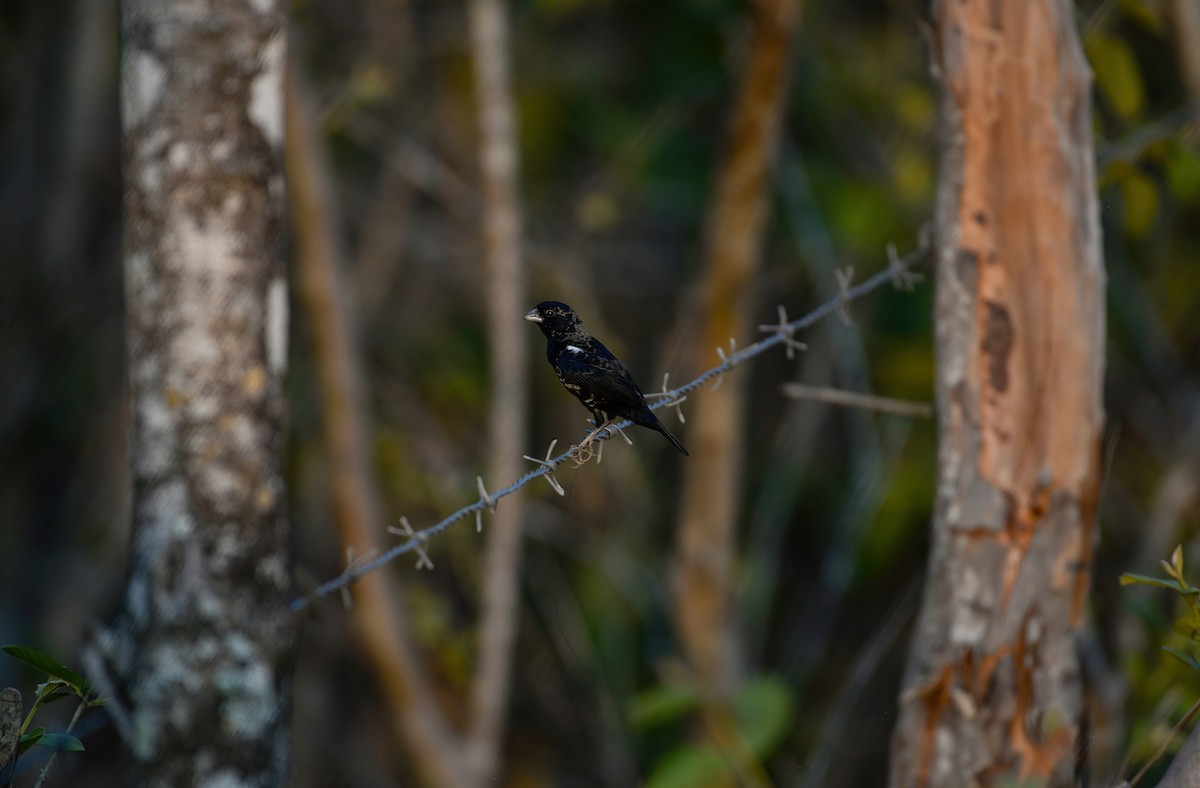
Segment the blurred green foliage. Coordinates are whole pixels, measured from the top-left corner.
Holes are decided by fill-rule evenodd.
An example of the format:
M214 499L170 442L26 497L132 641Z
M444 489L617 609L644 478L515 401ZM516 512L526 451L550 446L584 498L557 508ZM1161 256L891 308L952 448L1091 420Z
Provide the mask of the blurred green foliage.
M0 631L72 654L89 617L105 617L117 602L127 541L123 313L120 268L120 147L117 87L117 4L111 0L48 0L0 9L5 85L0 187L0 370ZM882 785L904 647L887 648L848 712L852 733L829 730L835 701L924 561L936 485L936 425L783 400L778 384L795 379L918 400L933 397L932 275L913 293L887 292L854 307L852 327L828 320L806 333L810 351L792 363L775 353L737 372L750 382L740 554L749 682L734 715L756 768L784 783L832 741L826 785ZM363 405L376 425L371 446L388 516L427 525L467 500L482 465L489 380L474 187L478 157L464 4L440 0L305 0L291 3L291 55L314 88L335 173L357 337L368 376ZM531 299L567 298L646 385L697 373L686 353L687 312L745 36L745 2L730 0L524 0L510 4ZM1200 329L1194 305L1200 282L1200 160L1186 77L1166 2L1098 1L1076 4L1085 50L1097 79L1094 115L1110 295L1107 413L1120 432L1107 469L1091 609L1110 673L1128 682L1114 759L1146 757L1165 705L1177 714L1197 685L1193 671L1158 651L1172 636L1173 605L1116 593L1120 571L1145 571L1144 545L1193 540L1198 506L1193 496L1168 523L1152 525L1166 476L1195 453ZM534 488L521 601L522 620L506 754L511 775L541 774L543 784L689 784L728 779L727 761L694 742L701 692L664 668L676 653L670 611L676 467L660 445L635 437L636 446L611 445L601 466L561 474L567 498ZM834 268L853 266L860 276L884 266L886 243L908 250L935 208L938 99L919 32L928 4L912 0L804 3L756 311L766 323L781 302L796 316L835 292ZM297 784L330 785L408 774L380 720L386 713L334 609L309 630L296 683ZM460 711L474 661L481 539L468 524L430 545L437 572L416 574L399 561L416 639L450 716ZM290 507L298 566L321 579L340 572L305 314L295 311L291 360ZM551 439L579 435L583 422L533 350L533 436L517 452L540 456Z
M739 784L738 774L745 770L761 770L761 765L784 741L793 723L792 691L786 682L776 677L760 676L749 681L734 700L730 734L733 744L732 749L722 749L712 745L679 744L662 755L646 784L655 788L678 788L697 785L718 786ZM698 687L671 685L660 685L641 692L629 705L629 718L635 730L645 731L685 721L704 711L704 690Z
M1195 649L1200 646L1200 587L1193 586L1186 580L1183 558L1183 550L1181 545L1176 547L1169 562L1161 561L1166 577L1161 578L1133 573L1123 573L1120 577L1121 585L1143 585L1171 590L1177 594L1185 609L1182 615L1175 618L1172 627L1175 633L1183 638L1186 645L1182 647L1170 645L1162 645L1162 650L1194 670L1200 673L1200 661L1196 657Z
M1170 590L1177 598L1179 609L1171 624L1170 632L1164 633L1165 619L1157 609L1144 605L1137 608L1156 638L1170 641L1160 647L1161 653L1171 656L1172 660L1135 661L1130 665L1129 673L1136 686L1152 690L1154 694L1135 698L1135 703L1139 708L1133 725L1129 755L1131 763L1153 763L1161 746L1172 736L1172 718L1193 714L1195 706L1200 703L1200 659L1200 588L1188 582L1184 562L1183 546L1179 544L1172 554L1170 561L1160 561L1165 577L1150 576L1126 572L1119 577L1121 586L1137 585ZM1171 752L1178 748L1183 738L1173 740ZM1181 672L1180 665L1189 669Z

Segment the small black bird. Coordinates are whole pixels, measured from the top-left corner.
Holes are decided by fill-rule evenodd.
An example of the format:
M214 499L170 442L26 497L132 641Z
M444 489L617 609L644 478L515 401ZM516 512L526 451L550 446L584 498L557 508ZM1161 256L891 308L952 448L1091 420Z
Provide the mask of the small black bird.
M626 367L601 343L587 334L578 315L567 305L556 301L546 301L539 304L526 315L525 319L536 323L547 338L547 357L564 387L578 398L592 414L596 427L588 441L610 423L622 419L659 431L685 456L689 454L676 437L668 431L648 407L644 396Z

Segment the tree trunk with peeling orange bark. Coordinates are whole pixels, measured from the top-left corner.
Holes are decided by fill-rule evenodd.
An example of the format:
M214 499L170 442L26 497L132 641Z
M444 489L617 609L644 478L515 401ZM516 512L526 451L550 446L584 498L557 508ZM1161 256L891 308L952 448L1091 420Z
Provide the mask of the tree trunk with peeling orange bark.
M1105 287L1090 122L1090 73L1074 30L1071 4L1062 0L987 3L935 1L933 56L942 91L941 168L938 192L936 338L938 358L939 472L933 539L923 607L912 645L893 742L892 786L994 785L1006 778L1036 778L1043 785L1071 785L1086 764L1081 677L1076 644L1088 591L1100 470Z

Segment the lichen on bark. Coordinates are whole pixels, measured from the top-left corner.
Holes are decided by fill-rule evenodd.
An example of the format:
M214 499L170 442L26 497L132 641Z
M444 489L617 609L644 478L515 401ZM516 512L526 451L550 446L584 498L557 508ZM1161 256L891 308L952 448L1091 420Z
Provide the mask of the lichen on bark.
M122 732L133 755L133 781L143 785L280 785L286 780L289 660L294 627L285 610L289 581L282 467L287 301L282 251L283 191L282 161L284 16L275 0L214 0L202 3L127 0L122 5L126 317L132 420L133 524L125 607L100 642L125 714Z

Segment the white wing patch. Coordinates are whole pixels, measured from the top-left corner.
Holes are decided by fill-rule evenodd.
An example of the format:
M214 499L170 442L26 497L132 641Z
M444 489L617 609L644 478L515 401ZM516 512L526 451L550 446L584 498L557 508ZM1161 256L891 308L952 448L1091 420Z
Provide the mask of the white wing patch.
M566 350L572 353L577 355L585 352L580 348L576 346L572 345L567 345Z

